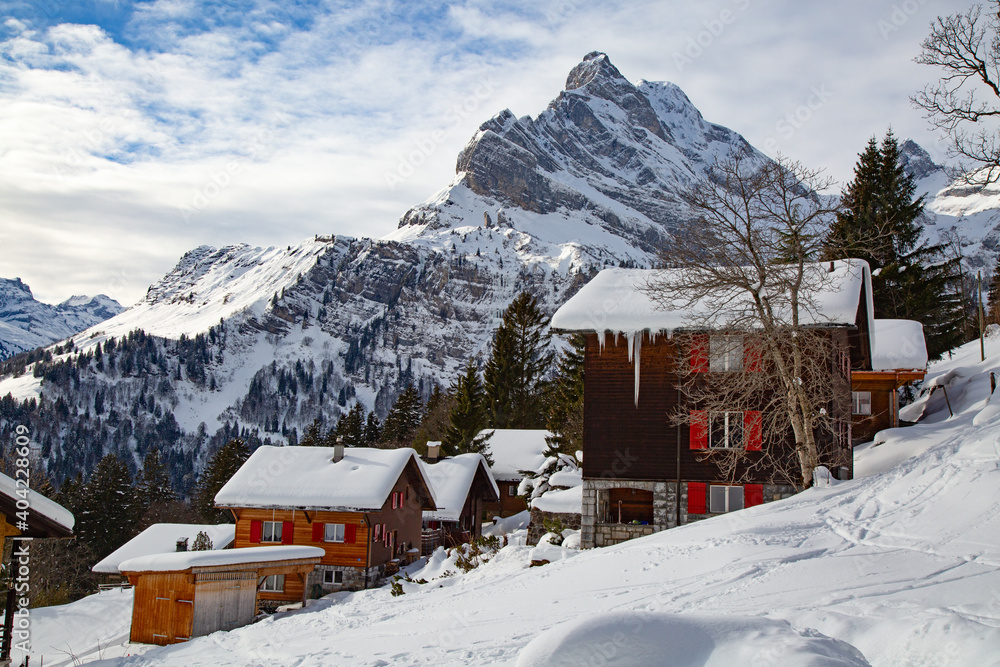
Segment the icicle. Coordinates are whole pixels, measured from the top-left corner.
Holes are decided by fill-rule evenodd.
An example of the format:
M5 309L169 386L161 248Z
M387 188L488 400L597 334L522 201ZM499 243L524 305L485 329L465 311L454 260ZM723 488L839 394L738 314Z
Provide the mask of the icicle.
M603 350L605 346L605 341L606 331L602 330L597 332L597 338L599 346L599 353L603 355Z
M636 409L638 406L638 401L640 381L640 356L643 333L642 331L638 331L633 334L633 345L629 347L634 348L634 398ZM630 354L631 357L631 349Z
M628 359L631 363L633 360L633 354L634 344L636 336L636 332L632 332L629 336L629 334L625 334L627 347Z

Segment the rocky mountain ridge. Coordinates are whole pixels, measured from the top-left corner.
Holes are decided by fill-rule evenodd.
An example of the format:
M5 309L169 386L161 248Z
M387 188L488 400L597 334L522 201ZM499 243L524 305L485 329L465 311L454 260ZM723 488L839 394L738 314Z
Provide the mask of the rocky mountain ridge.
M20 278L10 279L0 278L0 361L16 354L57 342L121 313L124 309L118 302L104 295L90 296L73 296L58 305L51 305L36 300L29 287Z

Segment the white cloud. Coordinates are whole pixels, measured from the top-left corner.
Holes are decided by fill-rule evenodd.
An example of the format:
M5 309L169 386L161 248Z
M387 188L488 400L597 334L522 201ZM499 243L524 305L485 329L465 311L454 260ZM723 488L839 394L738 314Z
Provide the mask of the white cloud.
M71 294L103 292L132 303L191 246L243 242L283 245L319 233L381 236L394 227L401 213L450 181L456 155L481 122L507 106L519 115L540 113L562 87L569 69L591 50L604 50L629 79L674 80L710 120L732 127L759 146L774 138L782 151L845 180L868 136L892 124L897 134L928 142L924 121L908 105L907 96L936 74L911 63L933 14L963 10L966 2L915 3L916 11L888 33L879 21L892 25L895 2L804 3L739 0L698 3L638 1L602 3L568 0L503 4L476 0L437 4L391 2L333 3L308 11L273 1L232 9L215 3L210 10L192 0L162 0L138 5L119 40L95 26L67 24L45 27L8 19L9 39L0 43L0 202L2 210L0 277L21 276L41 298L58 301ZM789 134L778 124L824 86L833 93ZM704 42L697 56L680 68L676 62L691 40ZM390 188L388 175L405 173L414 172Z

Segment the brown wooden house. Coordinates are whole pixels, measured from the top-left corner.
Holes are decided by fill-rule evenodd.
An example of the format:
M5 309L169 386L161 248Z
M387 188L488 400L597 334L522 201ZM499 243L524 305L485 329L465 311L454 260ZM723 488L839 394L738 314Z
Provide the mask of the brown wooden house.
M323 550L315 547L287 546L276 548L253 548L234 550L178 552L137 557L121 562L119 570L135 587L130 642L164 645L181 642L222 630L230 630L251 623L257 614L258 589L265 581L280 577L287 581L297 579L302 583L324 556ZM305 590L301 583L297 590Z
M487 429L480 432L478 437L488 437L489 452L493 461L490 470L499 490L499 501L485 504L486 519L496 516L507 517L529 510L524 497L518 495L518 488L526 472L533 472L545 462L544 453L548 447L546 438L552 435L549 430L523 429Z
M388 569L419 554L423 510L437 509L434 496L415 451L409 448L388 450L370 448L318 447L264 447L259 448L215 497L216 506L230 509L236 519L235 549L265 545L310 545L324 548L325 556L305 583L307 596L315 596L336 590L356 590L379 584ZM270 577L260 588L260 598L281 602L295 602L303 597L302 582Z
M851 378L852 392L852 442L857 443L871 441L879 430L900 426L898 390L906 384L921 380L925 377L928 358L922 325L918 322L906 320L875 319L874 324L874 334L872 342L872 368L868 370L852 370Z
M654 271L610 269L601 272L555 313L550 324L555 332L586 334L584 412L584 437L581 541L583 548L612 544L704 518L781 498L794 492L792 487L772 483L776 476L763 464L746 473L744 484L730 484L707 452L716 448L743 447L752 461L760 460L762 412L750 410L714 415L711 428L694 417L689 425L676 424L672 417L682 410L696 416L699 406L684 406L679 374L681 364L691 363L691 371L722 372L754 363L743 344L733 345L733 335L718 335L712 331L689 331L690 348L682 348L683 337L671 335L688 327L693 313L658 309L643 289ZM870 335L872 319L870 275L867 263L850 260L833 265L813 265L811 270L827 272L830 293L818 300L825 310L813 313L810 325L828 334L838 359L844 396L831 397L831 404L843 406L845 422L850 403L847 360L853 370L871 369ZM831 446L843 449L848 460L850 443L846 426L842 433L830 434ZM659 279L669 272L654 272Z
M429 554L438 546L454 546L471 541L482 535L482 522L485 503L499 502L499 491L484 457L479 454L468 453L422 464L425 475L432 485L437 503L437 509L423 511L423 533L421 549L424 555Z

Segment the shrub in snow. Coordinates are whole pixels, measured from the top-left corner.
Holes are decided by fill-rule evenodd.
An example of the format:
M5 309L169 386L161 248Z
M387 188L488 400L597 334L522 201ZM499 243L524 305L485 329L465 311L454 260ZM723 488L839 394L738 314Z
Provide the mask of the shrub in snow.
M572 473L572 475L560 475L567 480L579 475L579 466L577 460L567 454L558 454L546 458L543 464L533 472L527 473L518 486L518 495L526 497L530 507L530 501L540 496L553 487L549 479L558 473Z
M200 531L197 535L191 547L191 551L205 551L212 550L214 546L212 541L208 534L204 531Z
M455 563L463 572L468 572L485 563L497 553L502 547L500 538L495 536L475 538L472 543L462 545L456 549L457 557Z

